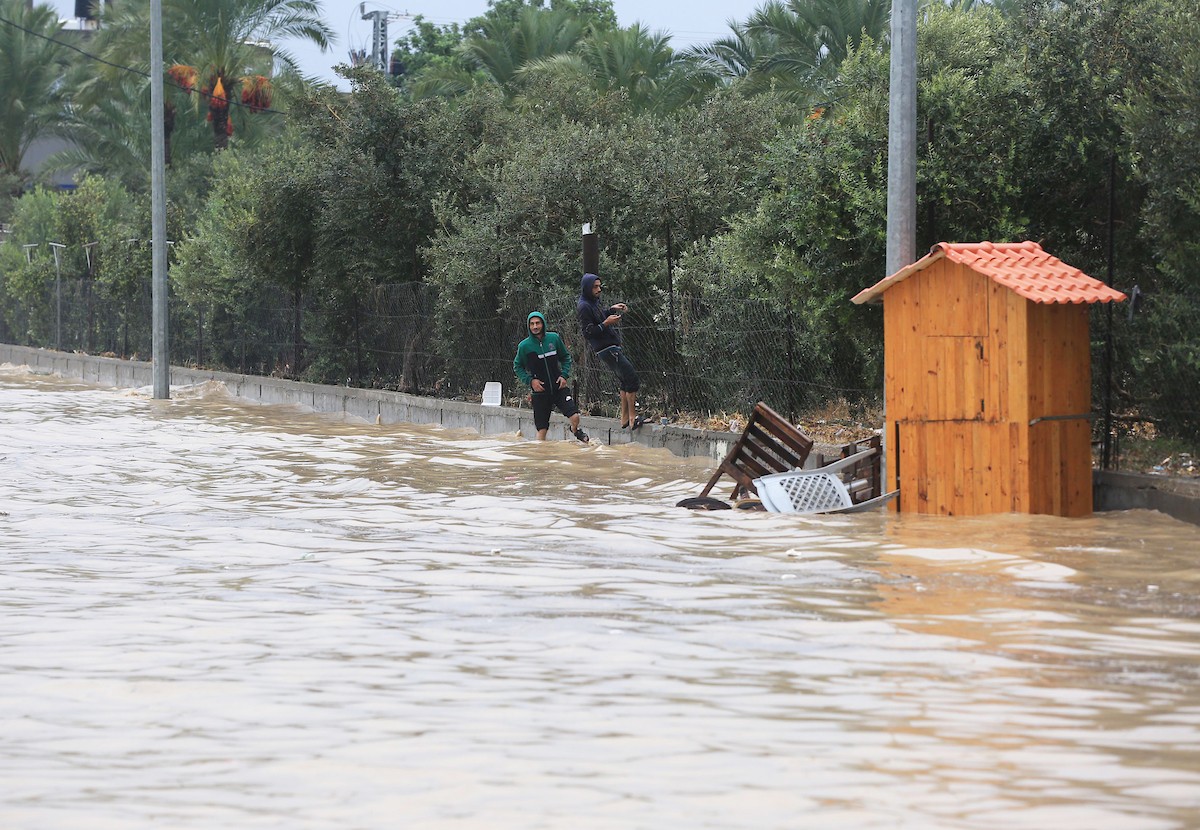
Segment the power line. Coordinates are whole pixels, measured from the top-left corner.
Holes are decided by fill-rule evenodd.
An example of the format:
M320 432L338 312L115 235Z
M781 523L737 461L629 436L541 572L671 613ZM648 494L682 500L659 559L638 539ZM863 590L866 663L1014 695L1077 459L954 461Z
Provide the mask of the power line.
M0 16L0 23L4 23L25 33L78 53L89 59L119 70L148 79L152 76L144 71L112 62L91 53L87 52L72 44L45 35ZM229 105L247 108L255 112L268 112L273 114L288 115L288 112L265 107L258 107L236 101L229 98L224 100ZM187 93L195 92L197 95L212 100L214 96L199 89L190 89L174 82L164 79L165 84Z

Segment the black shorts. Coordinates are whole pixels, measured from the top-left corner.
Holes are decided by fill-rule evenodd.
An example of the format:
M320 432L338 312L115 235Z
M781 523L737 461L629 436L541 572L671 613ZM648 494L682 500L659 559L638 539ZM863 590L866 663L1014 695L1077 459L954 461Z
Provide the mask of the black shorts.
M613 346L598 352L598 356L614 371L618 379L620 389L624 392L637 392L640 388L640 382L637 372L628 358L624 356L621 347Z
M552 412L556 406L564 416L569 418L578 413L578 408L569 388L561 388L555 387L555 389L532 393L532 403L535 428L539 431L548 429Z

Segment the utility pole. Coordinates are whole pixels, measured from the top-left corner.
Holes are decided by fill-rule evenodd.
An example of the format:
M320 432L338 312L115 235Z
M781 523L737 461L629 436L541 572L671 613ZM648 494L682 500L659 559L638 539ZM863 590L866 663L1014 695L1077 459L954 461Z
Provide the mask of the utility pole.
M170 372L168 326L168 297L166 243L165 150L164 103L162 41L162 0L151 0L151 35L150 64L152 123L151 138L152 218L152 364L153 398L166 399L170 398L169 384Z
M372 44L370 65L382 73L389 74L390 65L390 45L388 39L388 19L403 19L413 17L407 12L365 11L366 2L361 2L360 7L360 12L362 19L372 21ZM362 61L360 52L352 50L350 54L353 65L360 65Z
M361 3L360 8L363 20L372 20L372 43L371 62L372 66L382 73L386 74L388 70L389 50L387 32L387 24L389 13L385 11L379 11L365 12L365 3Z
M885 276L890 276L916 260L916 197L915 178L916 156L916 30L917 0L892 0L889 109L888 164ZM887 459L899 451L890 445L899 436L886 434L883 438ZM893 479L894 471L885 468L880 470L885 481ZM886 420L887 381L885 372L884 386L885 416Z
M916 154L916 34L917 0L892 0L890 78L886 252L886 276L893 274L916 260L916 203L915 180Z

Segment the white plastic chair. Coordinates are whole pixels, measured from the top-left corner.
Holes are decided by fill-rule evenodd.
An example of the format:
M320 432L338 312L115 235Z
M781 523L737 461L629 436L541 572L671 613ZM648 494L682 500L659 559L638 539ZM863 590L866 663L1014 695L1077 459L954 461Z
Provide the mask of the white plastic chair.
M847 486L838 474L842 470L864 460L879 451L873 447L816 469L800 469L767 475L753 480L761 502L768 511L780 513L808 513L853 512L870 509L887 502L896 495L895 491L858 504L854 503Z
M482 397L482 406L500 406L502 395L502 384L499 382L486 382Z

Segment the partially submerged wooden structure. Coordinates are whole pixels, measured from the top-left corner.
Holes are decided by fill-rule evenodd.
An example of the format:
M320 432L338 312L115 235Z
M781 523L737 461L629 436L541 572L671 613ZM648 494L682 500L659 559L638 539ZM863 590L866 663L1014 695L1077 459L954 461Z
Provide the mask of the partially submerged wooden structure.
M740 437L731 448L701 492L700 497L707 497L722 476L729 476L735 482L729 498L735 500L757 492L752 481L764 475L803 467L814 445L813 441L767 405L759 401L754 408Z
M1092 512L1090 343L1088 329L1088 304L1125 300L1122 294L1048 254L1035 242L996 244L985 242L970 244L938 243L928 255L854 296L853 303L883 302L885 336L886 490L901 490L894 505L899 511L951 515L1015 512L1081 516Z
M814 441L763 402L759 402L754 408L740 437L731 448L697 498L684 501L698 507L709 495L724 475L734 482L728 498L735 501L759 496L754 480L770 475L805 468L814 447ZM840 448L838 459L856 458L851 463L840 465L837 472L842 478L854 504L862 503L879 496L882 479L880 467L882 456L880 438L876 436L865 441L849 443ZM816 467L821 467L829 460L818 454Z

